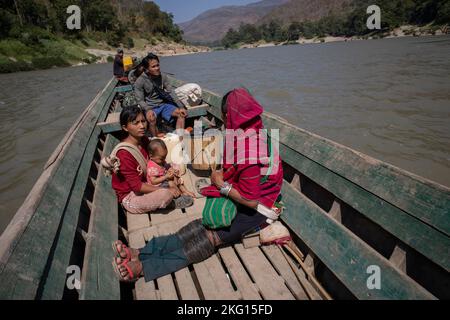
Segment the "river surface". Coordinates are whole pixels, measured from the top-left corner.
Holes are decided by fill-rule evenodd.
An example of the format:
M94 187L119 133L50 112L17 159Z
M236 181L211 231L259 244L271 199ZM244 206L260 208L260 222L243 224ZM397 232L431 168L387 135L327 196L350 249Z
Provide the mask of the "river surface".
M195 54L161 58L162 69L183 80L196 83L221 95L237 86L245 86L259 100L266 110L281 116L300 127L444 185L450 186L450 36L406 38L272 47ZM1 75L0 110L0 232L2 232L38 178L47 160L66 132L88 104L110 79L112 65L91 65L80 67Z

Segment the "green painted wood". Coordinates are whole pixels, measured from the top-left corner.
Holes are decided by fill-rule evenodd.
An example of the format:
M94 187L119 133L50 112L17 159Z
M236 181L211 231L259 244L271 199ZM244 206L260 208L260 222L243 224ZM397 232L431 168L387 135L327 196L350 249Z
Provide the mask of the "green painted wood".
M345 228L330 217L322 210L285 181L283 185L283 193L286 209L283 213L282 218L317 256L358 299L394 299L399 300L408 299L434 299L436 298L400 271L392 266L387 260ZM372 265L379 266L381 271L381 288L372 290L367 289L367 280L369 276L366 269Z
M82 161L77 173L69 201L65 210L61 227L57 240L55 240L56 246L51 261L48 272L48 276L45 280L40 298L47 300L58 300L62 299L64 290L66 283L66 269L69 264L81 206L86 185L88 181L90 170L99 139L100 129L96 128L93 132L84 153ZM81 271L82 266L79 266Z
M301 129L276 116L266 113L262 116L266 129L279 129L280 141L285 145L361 187L444 233L448 236L450 235L450 190L442 186L370 157Z
M216 94L212 92L207 90L203 90L203 97L204 101L210 105L208 112L218 119L222 121L222 117L221 106L222 97L221 97Z
M121 131L122 129L119 122L116 122L112 123L106 123L98 124L98 127L101 128L102 132L106 134L110 133L117 132Z
M208 114L209 106L203 106L201 107L193 107L193 108L188 110L188 113L187 118L197 118L201 116L205 116Z
M343 177L331 171L294 150L293 150L280 143L280 154L282 159L288 164L294 167L303 174L317 183L351 206L359 212L405 243L448 271L450 271L450 238L441 232L433 228L394 206Z
M115 92L119 93L122 92L128 92L133 90L133 86L131 85L126 85L122 86L119 86L115 88Z
M118 206L117 199L111 185L111 178L106 176L100 171L97 179L95 192L93 202L93 206L86 247L81 286L80 299L85 300L116 300L120 299L120 288L118 279L112 268L113 252L111 246L112 242L118 239ZM108 135L103 152L103 156L109 154L118 141L114 136Z
M106 103L104 104L109 107L105 108L104 107L101 111L97 122L101 122L105 121L107 116L109 112L109 108L113 102L114 98L115 98L115 94L113 92L108 98Z
M99 123L96 125L100 128L101 128L102 132L106 134L111 133L118 132L122 130L121 126L119 121L115 122L111 122L105 123L107 122ZM202 116L206 116L208 114L209 106L205 106L201 107L194 107L193 109L189 109L187 118L197 118Z
M42 279L43 274L62 220L62 215L72 189L73 183L85 149L90 136L103 109L109 107L104 105L112 93L117 81L111 81L103 94L98 100L94 108L89 113L71 141L64 156L49 183L41 200L26 229L20 237L0 275L0 299L34 299Z

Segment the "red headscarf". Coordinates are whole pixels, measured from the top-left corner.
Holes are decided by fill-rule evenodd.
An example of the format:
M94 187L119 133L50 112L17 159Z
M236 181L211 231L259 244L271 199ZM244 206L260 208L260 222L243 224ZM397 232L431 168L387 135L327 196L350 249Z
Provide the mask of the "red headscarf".
M280 194L283 177L282 167L277 148L272 144L273 162L271 173L265 182L261 184L259 178L251 182L251 186L247 180L245 188L239 184L239 178L244 170L253 167L257 164L260 168L260 178L266 175L268 167L267 135L265 131L260 130L264 128L261 116L263 112L263 108L250 94L245 88L237 88L230 92L226 100L227 110L226 128L227 130L224 152L224 180L233 184L233 187L239 191L242 197L253 200L252 193L259 194L258 201L270 208ZM219 197L220 195L215 185L202 189L202 194L208 196Z

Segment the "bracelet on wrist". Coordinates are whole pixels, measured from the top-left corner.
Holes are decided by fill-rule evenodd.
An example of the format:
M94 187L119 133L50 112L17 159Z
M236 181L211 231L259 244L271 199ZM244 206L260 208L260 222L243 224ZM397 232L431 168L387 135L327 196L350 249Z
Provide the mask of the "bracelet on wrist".
M222 187L221 187L219 192L220 192L221 195L228 197L229 194L232 188L232 184L230 184L226 182L225 182Z

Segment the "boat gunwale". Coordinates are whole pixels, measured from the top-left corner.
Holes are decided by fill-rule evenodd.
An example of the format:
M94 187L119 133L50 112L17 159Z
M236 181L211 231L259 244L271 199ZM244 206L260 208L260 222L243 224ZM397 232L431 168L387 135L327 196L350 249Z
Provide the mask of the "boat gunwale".
M103 89L99 91L92 101L84 110L61 140L55 150L50 156L42 172L24 201L17 211L4 231L0 236L0 275L2 274L10 259L20 242L23 235L26 231L36 212L45 196L51 181L60 166L62 161L70 148L75 147L72 143L76 135L84 126L89 125L87 119L91 111L97 108L102 110L105 106L97 104L105 94L109 95L114 94L114 89L117 84L117 79L112 78ZM94 124L93 130L96 128Z

